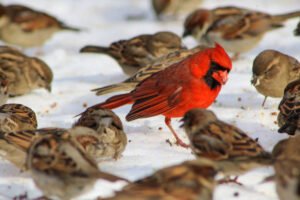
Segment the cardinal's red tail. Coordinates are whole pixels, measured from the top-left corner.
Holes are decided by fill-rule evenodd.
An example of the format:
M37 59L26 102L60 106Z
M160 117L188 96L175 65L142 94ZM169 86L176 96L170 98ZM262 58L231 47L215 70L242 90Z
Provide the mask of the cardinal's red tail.
M125 93L127 94L123 94L117 95L107 99L105 102L98 104L97 104L91 107L98 108L102 108L113 109L124 105L133 103L133 101L130 93Z

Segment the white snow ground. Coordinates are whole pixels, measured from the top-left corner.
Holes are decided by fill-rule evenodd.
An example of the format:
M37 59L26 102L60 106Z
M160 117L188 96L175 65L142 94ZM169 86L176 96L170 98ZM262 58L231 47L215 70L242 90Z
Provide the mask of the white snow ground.
M92 54L79 54L78 50L85 45L90 44L106 45L116 40L132 37L138 34L167 30L175 32L180 35L183 31L182 21L170 22L155 22L149 1L142 0L3 0L0 2L6 4L18 3L30 6L50 13L71 25L81 27L86 30L80 33L64 32L58 33L44 45L42 59L46 61L54 72L53 90L51 94L43 90L37 90L25 96L10 99L8 103L22 103L32 108L37 114L40 128L52 126L69 128L75 120L73 117L84 109L83 105L85 102L89 106L104 100L109 96L96 96L89 90L97 87L120 81L126 78L115 61L108 56ZM293 37L292 32L299 18L286 23L286 27L268 34L257 48L246 54L238 61L233 63L233 68L228 82L222 90L215 104L210 107L223 120L236 125L247 132L252 138L259 138L260 143L268 150L272 149L273 145L286 136L277 133L276 116L272 113L277 111L277 106L280 99L268 99L265 108L260 107L264 98L250 84L252 61L257 54L263 50L270 48L279 50L300 59L300 38ZM117 161L108 161L100 164L101 169L134 180L145 176L160 168L194 158L190 151L176 146L167 144L166 139L175 140L165 126L163 117L137 120L129 123L123 120L130 107L126 106L114 111L121 117L130 142L122 158ZM243 187L231 184L218 186L214 194L214 200L229 200L233 199L248 200L278 200L273 183L259 183L263 178L273 173L272 168L260 168L240 177ZM14 166L4 160L0 160L0 199L11 199L15 196L27 192L30 198L37 197L41 194L34 185L28 174L19 172ZM237 5L274 13L278 13L300 9L300 0L244 0L240 1L230 0L206 0L203 6L210 8L223 5ZM121 183L113 185L104 181L99 181L94 190L78 199L90 199L99 195L109 195L114 189L122 187ZM178 120L173 120L173 124L182 138L186 139L184 132L179 127ZM145 19L127 21L128 17L137 15L145 15ZM185 40L186 44L191 47L197 43L190 38ZM30 55L34 55L40 49L30 49L25 52ZM163 130L157 130L162 126Z

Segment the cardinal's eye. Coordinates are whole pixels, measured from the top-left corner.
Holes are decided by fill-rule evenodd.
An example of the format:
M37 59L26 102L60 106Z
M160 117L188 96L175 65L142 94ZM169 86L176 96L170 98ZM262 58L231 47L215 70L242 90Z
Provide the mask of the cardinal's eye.
M211 63L211 67L212 71L225 71L229 72L231 70L224 68L226 67L224 67L213 61Z

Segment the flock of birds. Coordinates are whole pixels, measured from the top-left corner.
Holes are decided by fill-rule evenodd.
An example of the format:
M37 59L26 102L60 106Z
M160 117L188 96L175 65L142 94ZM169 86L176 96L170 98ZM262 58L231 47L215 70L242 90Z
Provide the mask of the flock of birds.
M80 51L106 54L114 58L129 77L122 82L94 89L97 95L101 95L116 92L129 92L111 97L107 101L90 107L80 114L80 118L69 129L57 128L37 128L38 124L35 113L29 108L20 104L5 104L9 97L24 95L37 88L44 88L50 91L53 74L48 65L38 58L26 56L20 51L10 46L0 46L0 144L1 156L22 170L30 173L36 185L47 198L71 199L89 190L99 178L114 182L123 180L128 184L112 197L105 199L152 199L176 200L212 199L215 185L230 182L238 183L237 177L231 180L229 176L237 176L257 167L266 166L274 166L275 174L270 180L275 180L277 192L280 200L300 200L300 136L299 132L300 76L300 64L295 58L274 50L264 50L254 59L252 83L258 91L266 97L282 97L279 107L278 122L279 128L278 132L285 133L292 137L281 141L276 145L271 153L266 151L258 142L236 127L222 121L211 111L205 109L212 104L225 83L232 66L231 61L239 58L239 54L250 50L258 44L266 32L283 27L285 21L291 18L300 17L300 11L277 15L273 15L259 11L236 7L220 7L213 9L193 9L199 6L201 0L152 0L153 7L160 21L171 18L181 13L190 13L185 20L183 36L192 36L199 41L200 45L188 50L183 44L181 37L171 32L164 31L153 34L138 35L130 39L117 41L107 47L93 46L85 46ZM166 124L174 136L178 145L191 149L196 159L162 169L147 177L133 182L98 169L97 163L103 160L120 158L127 145L127 139L121 120L111 109L127 104L133 104L132 109L126 117L127 121L159 115L164 115ZM56 32L61 30L80 31L63 23L50 15L21 5L0 5L0 39L7 43L25 48L41 45ZM170 125L173 117L183 117L181 121L191 144L184 144ZM300 21L293 34L300 35ZM226 51L235 53L231 60L227 54ZM215 177L219 174L223 175L222 180Z

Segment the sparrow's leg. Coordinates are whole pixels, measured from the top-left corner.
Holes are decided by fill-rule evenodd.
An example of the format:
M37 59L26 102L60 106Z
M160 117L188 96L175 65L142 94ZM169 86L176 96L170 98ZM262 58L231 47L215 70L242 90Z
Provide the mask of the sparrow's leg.
M190 147L180 139L177 134L174 130L171 125L171 119L167 117L165 117L165 123L170 130L174 136L176 140L176 144L181 146L185 148L186 148Z
M262 106L263 108L266 101L267 97L266 95L263 101Z

